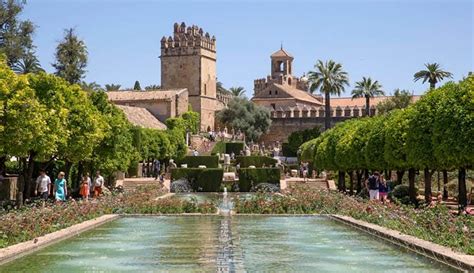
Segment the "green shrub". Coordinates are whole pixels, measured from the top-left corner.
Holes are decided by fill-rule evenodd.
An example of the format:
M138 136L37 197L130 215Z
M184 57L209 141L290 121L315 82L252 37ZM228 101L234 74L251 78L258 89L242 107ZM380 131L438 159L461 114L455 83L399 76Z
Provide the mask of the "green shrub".
M196 168L200 166L198 165L204 165L208 168L218 168L219 161L217 156L187 156L177 162L178 166L182 164L187 164L189 169L190 168Z
M217 192L221 190L220 186L222 182L223 176L223 169L219 168L175 168L171 170L171 179L172 181L184 178L190 181L192 187L194 191L199 192Z
M250 191L252 187L258 184L263 183L269 183L279 185L280 181L280 168L242 168L238 171L239 179L239 188L241 192L246 192Z
M236 158L236 162L239 163L242 168L246 168L253 165L254 166L258 168L262 167L264 165L267 167L273 166L277 163L276 159L264 156L237 156Z
M297 149L296 151L289 145L291 144L284 142L286 143L282 143L282 152L283 156L288 157L296 157L297 155Z
M394 200L399 202L403 204L410 204L409 190L409 186L405 184L401 184L394 187L392 191L390 193L390 198L394 199ZM415 191L418 192L418 190L419 189L415 188Z
M225 153L225 147L226 143L222 141L220 141L216 143L211 152L211 155L216 155L217 153L221 154Z
M226 143L225 144L225 153L230 154L233 152L237 155L241 153L240 152L244 150L244 143L242 142L228 142Z

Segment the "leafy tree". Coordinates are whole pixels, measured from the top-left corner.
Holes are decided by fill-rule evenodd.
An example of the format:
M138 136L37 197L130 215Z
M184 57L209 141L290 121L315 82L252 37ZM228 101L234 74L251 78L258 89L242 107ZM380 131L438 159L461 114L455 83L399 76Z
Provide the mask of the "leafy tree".
M384 95L384 91L382 90L382 86L377 80L373 81L370 77L366 78L367 77L363 77L362 81L356 82L356 84L355 88L352 92L352 99L357 98L365 98L366 102L365 112L366 116L370 116L370 99L376 96L383 95Z
M135 81L133 89L134 90L140 91L141 89L141 87L139 81L137 81L139 80Z
M233 96L238 97L244 97L245 95L245 91L244 87L238 86L240 87L233 87L229 88L229 90L232 94Z
M432 141L433 139L434 154L437 162L443 166L448 166L458 168L459 203L461 208L467 206L466 169L474 165L474 76L471 76L458 84L450 82L437 89L432 90L426 95L427 99L435 104Z
M286 156L296 156L301 145L306 142L310 140L318 137L321 133L321 128L320 126L316 126L316 127L299 131L292 132L288 137L288 142L284 144L284 151L283 151Z
M319 89L321 93L325 94L325 129L327 130L331 127L330 98L331 95L339 95L345 90L345 86L349 86L349 82L347 72L344 71L342 65L331 60L325 62L318 60L314 67L316 70L308 72L308 78L310 85L310 92L313 93L314 91Z
M153 85L149 85L145 87L145 90L150 91L154 90L158 90L162 88L161 87L160 85L152 84Z
M100 113L106 125L103 129L102 132L104 136L103 138L93 151L92 156L90 161L92 169L100 170L105 174L110 174L117 170L126 171L132 162L138 158L138 154L133 145L132 125L128 121L124 113L114 105L108 101L106 93L102 91L90 93L90 96L92 103Z
M217 115L217 119L223 124L240 131L243 132L248 140L255 141L263 134L267 132L271 124L270 112L265 108L257 105L244 98L234 97L229 103L227 108L220 111Z
M55 74L67 80L71 84L75 83L79 83L83 78L86 71L85 69L87 65L88 55L87 48L83 40L80 39L76 34L74 29L70 28L65 30L65 34L64 38L58 45L56 49L55 57L56 61L52 65L56 70Z
M414 81L422 80L422 83L429 82L430 86L430 89L434 89L437 83L445 78L452 78L452 73L442 70L440 64L436 63L428 63L426 64L425 65L426 69L425 70L421 70L415 73L414 76Z
M5 161L10 156L17 156L24 165L33 163L33 158L30 151L44 149L49 149L41 146L48 132L47 115L47 109L39 103L33 89L28 86L28 81L26 76L17 76L8 66L4 58L0 62L0 80L2 83L0 86L0 155L0 174L5 175ZM23 193L29 184L29 165L22 172L17 199L18 204L21 205L23 200Z
M105 85L106 91L118 91L121 87L121 85L119 84L107 84Z
M41 68L39 61L36 56L32 53L28 53L28 54L24 56L16 63L12 66L13 71L14 71L19 74L23 74L34 73L44 72L44 69Z
M5 54L7 63L11 68L18 64L21 60L25 60L30 54L33 55L34 46L32 40L32 36L35 29L34 25L29 20L20 20L19 16L23 10L26 1L12 0L5 0L0 2L0 54Z
M393 96L388 98L385 100L377 104L377 109L379 113L384 114L396 109L403 109L408 107L412 102L412 97L413 99L412 93L406 90L395 89Z
M103 91L103 88L98 83L94 82L88 83L84 81L83 80L80 84L81 88L86 91L95 91L93 92Z

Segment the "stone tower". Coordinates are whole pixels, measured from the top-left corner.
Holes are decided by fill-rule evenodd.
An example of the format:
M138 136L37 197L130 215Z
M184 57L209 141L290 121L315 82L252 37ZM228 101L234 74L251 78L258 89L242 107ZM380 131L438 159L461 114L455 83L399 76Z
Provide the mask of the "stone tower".
M201 130L214 129L214 117L217 103L216 94L216 38L195 25L186 27L184 22L180 24L176 23L174 25L173 36L165 37L161 38L161 85L163 89L168 89L187 88L189 93L189 101L194 111L199 112L201 119Z

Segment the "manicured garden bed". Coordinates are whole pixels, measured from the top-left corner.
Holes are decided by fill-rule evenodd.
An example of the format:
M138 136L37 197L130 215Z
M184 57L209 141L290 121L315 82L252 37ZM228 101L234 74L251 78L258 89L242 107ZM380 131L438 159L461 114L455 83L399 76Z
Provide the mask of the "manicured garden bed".
M171 177L172 181L184 178L189 181L194 191L199 192L216 192L220 191L223 177L223 169L219 168L175 168L171 170Z
M254 166L258 168L264 167L270 167L274 166L277 162L277 160L273 158L265 156L237 156L236 158L236 162L240 164L240 167L245 168L246 168L253 165Z
M161 193L157 186L148 186L139 189L134 192L104 197L87 203L83 202L69 201L63 204L49 204L43 209L40 204L34 205L6 213L0 214L0 248L30 240L49 233L98 217L105 214L165 214L188 213L215 213L216 209L215 205L207 202L199 203L193 201L170 198L154 199Z
M285 195L278 195L258 194L247 200L235 200L235 213L276 214L336 214L350 216L356 219L375 224L445 246L470 255L474 255L474 217L464 215L456 216L450 213L447 207L440 205L416 209L410 206L369 202L365 200L352 198L339 193L324 191L312 191L305 189L296 189Z
M238 170L239 180L239 188L241 192L247 192L257 185L261 183L268 183L272 184L279 185L280 181L280 168L242 168Z

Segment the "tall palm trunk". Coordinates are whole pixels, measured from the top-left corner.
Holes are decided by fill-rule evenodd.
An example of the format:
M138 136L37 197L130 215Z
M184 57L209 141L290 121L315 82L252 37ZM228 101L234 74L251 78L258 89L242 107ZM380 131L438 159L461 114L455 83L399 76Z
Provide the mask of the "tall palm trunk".
M408 171L409 187L409 195L411 203L416 204L417 204L417 198L416 200L417 195L415 187L415 182L416 170L412 168L411 167Z
M325 130L326 130L330 129L331 125L331 119L330 102L330 95L329 91L326 91L325 94Z
M435 89L436 83L437 82L430 82L430 89Z
M459 167L458 178L458 189L459 197L458 195L459 203L459 209L462 210L467 206L467 197L466 178L466 169L461 167L460 169Z
M365 113L366 111L365 115L366 114L365 116L370 116L370 98L369 96L365 96L366 102L366 108Z

